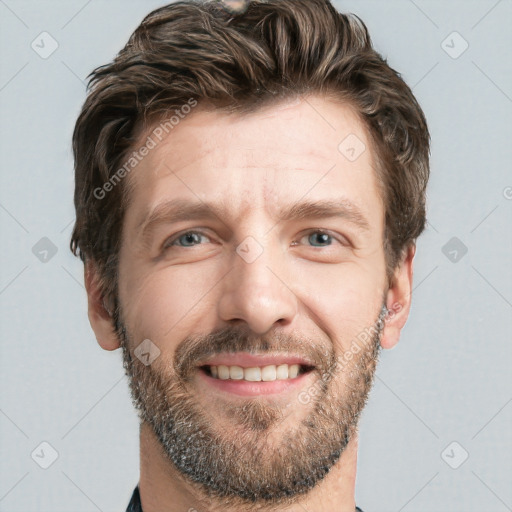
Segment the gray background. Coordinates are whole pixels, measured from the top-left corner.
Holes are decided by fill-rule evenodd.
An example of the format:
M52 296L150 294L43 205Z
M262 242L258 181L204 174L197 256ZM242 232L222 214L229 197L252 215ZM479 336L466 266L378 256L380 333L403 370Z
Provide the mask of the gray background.
M404 0L384 1L354 0L334 2L340 10L358 13L367 24L377 48L412 86L428 118L432 136L432 174L429 190L428 230L420 237L415 264L415 287L412 311L397 348L383 353L376 383L362 421L356 502L368 512L431 511L500 512L512 509L511 472L511 319L512 283L510 257L512 250L511 102L512 92L511 46L512 4L509 0L450 1ZM147 12L166 2L151 0L28 1L0 0L1 25L0 130L2 181L0 200L2 259L0 270L1 349L0 400L0 510L6 512L123 511L138 479L138 425L122 370L120 352L109 353L100 349L88 324L82 265L67 249L73 221L73 165L69 139L85 95L85 77L93 68L112 59ZM52 44L45 31L59 44L53 55L43 58L30 47L33 41L48 52ZM59 456L47 470L39 466L51 462L54 449Z

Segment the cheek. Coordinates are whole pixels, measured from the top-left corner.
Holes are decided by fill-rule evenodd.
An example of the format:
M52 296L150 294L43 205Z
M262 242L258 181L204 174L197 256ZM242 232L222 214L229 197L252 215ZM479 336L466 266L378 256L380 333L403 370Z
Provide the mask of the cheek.
M124 280L125 286L120 289L124 320L131 333L139 339L149 338L156 343L162 349L168 345L168 340L180 340L190 334L191 329L200 324L201 314L204 318L204 309L208 302L209 298L207 293L213 281L184 269L180 270L170 267L142 275L132 274L131 280Z
M381 309L384 283L383 265L369 265L365 263L352 262L341 265L331 266L311 266L307 269L301 269L298 281L298 297L306 307L305 315L313 315L313 321L318 323L319 327L327 333L335 343L337 352L347 350L358 335L374 323Z

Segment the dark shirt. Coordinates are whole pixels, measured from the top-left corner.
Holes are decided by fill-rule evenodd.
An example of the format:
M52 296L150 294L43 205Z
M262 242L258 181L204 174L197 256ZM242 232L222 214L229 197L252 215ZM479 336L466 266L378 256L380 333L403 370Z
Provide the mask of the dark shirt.
M127 509L126 508L126 512L143 512L141 505L139 490L138 486L137 486L134 491L130 502ZM356 507L355 512L363 512L360 508Z

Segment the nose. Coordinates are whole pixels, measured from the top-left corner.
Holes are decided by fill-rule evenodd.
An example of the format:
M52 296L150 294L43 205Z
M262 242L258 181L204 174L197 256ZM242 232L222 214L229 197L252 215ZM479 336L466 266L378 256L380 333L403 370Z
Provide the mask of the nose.
M286 264L286 257L278 247L272 248L257 241L251 237L247 237L236 249L232 256L232 269L222 281L220 292L221 296L218 302L218 313L223 322L234 323L244 323L253 332L261 335L267 332L277 323L283 327L292 323L298 309L298 299L292 290L293 284L290 271Z

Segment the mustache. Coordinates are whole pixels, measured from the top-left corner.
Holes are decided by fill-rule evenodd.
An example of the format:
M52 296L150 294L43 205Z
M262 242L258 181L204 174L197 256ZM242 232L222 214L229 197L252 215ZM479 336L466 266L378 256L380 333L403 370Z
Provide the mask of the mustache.
M336 360L333 345L321 340L313 339L303 335L296 336L277 331L270 335L260 336L253 333L243 326L237 327L229 326L204 335L188 336L177 346L174 356L174 369L177 375L186 381L198 367L212 357L227 352L243 352L261 355L284 355L291 354L300 356L311 362L315 370L324 372L335 366Z

